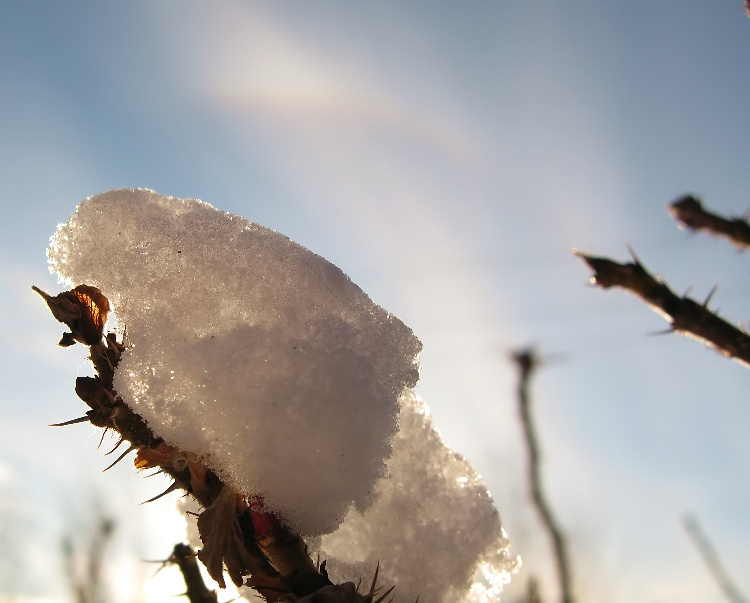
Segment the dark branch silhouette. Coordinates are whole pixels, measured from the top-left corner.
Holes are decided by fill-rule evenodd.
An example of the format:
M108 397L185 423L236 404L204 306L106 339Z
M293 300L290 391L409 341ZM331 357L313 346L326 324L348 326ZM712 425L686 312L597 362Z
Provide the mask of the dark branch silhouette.
M538 356L532 348L513 352L512 357L519 369L518 398L521 418L524 434L524 439L529 461L528 468L528 477L531 488L532 498L542 520L545 529L551 537L560 584L561 596L563 603L573 603L575 600L572 593L572 577L565 538L552 512L549 504L544 494L541 481L541 456L530 408L531 402L529 395L529 383L532 374L539 364ZM538 601L539 597L535 583L530 588L529 601Z
M696 517L692 515L686 515L683 520L683 524L692 542L700 554L709 571L727 599L732 603L749 603L749 601L739 590L732 581L720 560L716 551L710 540L702 529Z
M634 294L671 323L671 330L699 340L712 347L724 355L732 358L750 368L750 335L729 323L707 308L713 291L702 304L693 299L675 294L665 283L648 272L636 257L631 263L619 263L607 258L588 255L578 251L573 251L590 266L594 273L591 279L593 283L603 288L619 287Z
M198 565L197 554L188 544L179 544L175 545L171 556L167 562L177 565L181 572L186 585L186 595L191 603L217 603L217 595L215 591L209 589L205 584Z
M697 231L704 230L716 236L723 237L729 240L740 249L745 250L750 249L750 224L747 219L736 217L726 218L706 210L696 197L687 195L672 203L668 209L670 214L677 220L681 227L685 227Z

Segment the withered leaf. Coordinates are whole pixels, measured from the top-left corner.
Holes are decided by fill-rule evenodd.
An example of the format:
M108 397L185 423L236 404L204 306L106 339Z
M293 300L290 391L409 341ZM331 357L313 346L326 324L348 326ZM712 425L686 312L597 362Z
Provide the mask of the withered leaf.
M35 286L31 288L44 298L55 318L69 327L72 331L63 335L59 345L68 346L78 341L90 346L95 345L100 342L103 336L103 329L110 307L108 299L98 288L88 285L80 285L72 290L61 293L53 297Z
M156 447L144 447L139 450L134 460L135 467L140 470L160 466L164 466L172 468L172 460L177 450L165 442L161 442Z
M233 583L238 586L243 585L243 575L248 574L253 565L253 559L247 551L243 541L241 528L237 516L237 507L238 495L225 484L222 491L210 506L199 515L197 523L203 547L198 556L205 565L211 577L219 584L221 588L225 588L225 582L223 576L223 568L225 564Z

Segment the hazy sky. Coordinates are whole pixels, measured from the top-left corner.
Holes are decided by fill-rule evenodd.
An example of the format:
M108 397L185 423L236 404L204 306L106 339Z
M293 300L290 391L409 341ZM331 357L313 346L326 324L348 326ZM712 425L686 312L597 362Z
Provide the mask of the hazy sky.
M0 172L4 218L0 224L2 412L0 427L0 507L3 513L0 588L58 601L64 591L55 556L60 533L85 529L93 490L121 524L121 567L150 575L135 559L166 557L176 535L163 530L168 502L137 506L165 486L135 475L129 461L100 476L109 459L94 450L100 436L86 425L53 430L45 425L84 414L73 388L75 375L86 371L82 349L57 349L60 330L29 285L59 290L46 268L45 247L55 228L88 195L119 187L141 187L202 200L280 231L338 265L376 301L412 327L423 343L421 393L448 444L467 456L485 478L524 566L505 600L512 600L532 573L541 573L549 600L555 592L547 543L527 499L509 351L532 342L551 360L532 384L549 496L570 540L575 579L582 601L694 603L720 599L719 592L679 523L684 512L696 512L741 588L750 594L750 451L749 371L684 338L648 336L666 324L628 295L588 287L588 271L570 248L626 258L628 244L678 291L702 298L718 283L713 305L733 321L748 321L748 258L720 240L679 231L664 209L669 201L690 191L718 211L740 216L750 202L750 24L741 1L521 2L199 2L134 0L129 3L5 1L0 8Z

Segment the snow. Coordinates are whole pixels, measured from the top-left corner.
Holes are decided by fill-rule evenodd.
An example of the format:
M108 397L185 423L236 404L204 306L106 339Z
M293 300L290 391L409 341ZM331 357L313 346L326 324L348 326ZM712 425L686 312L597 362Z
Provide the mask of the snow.
M376 502L364 514L353 508L337 531L322 538L319 549L334 580L367 583L376 566L380 566L380 584L397 584L397 600L407 602L417 600L450 603L485 603L498 600L503 586L508 582L516 562L508 552L509 544L502 530L498 513L484 483L468 461L447 447L434 427L426 405L410 390L402 398L398 432L393 440L393 454L387 463L388 475L378 481Z
M385 575L409 596L413 592L449 593L451 602L468 589L475 573L486 576L472 587L471 601L489 601L512 567L499 518L483 483L465 460L446 448L433 426L426 409L411 390L417 382L420 342L408 327L374 302L337 267L279 233L196 200L166 197L149 190L118 189L85 199L52 238L48 253L50 267L69 287L83 283L99 287L110 300L119 324L126 328L128 346L114 379L117 392L166 442L198 455L237 491L258 496L294 530L307 537L326 534L319 545L342 580L371 574L379 559Z

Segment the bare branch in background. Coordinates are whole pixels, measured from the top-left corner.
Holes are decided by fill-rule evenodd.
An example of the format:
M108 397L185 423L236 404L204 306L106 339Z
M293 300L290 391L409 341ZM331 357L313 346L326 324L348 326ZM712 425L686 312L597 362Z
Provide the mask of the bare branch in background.
M527 591L526 596L525 603L542 603L541 592L537 578L535 576L531 576L527 584Z
M81 559L77 553L71 536L64 537L62 541L62 550L64 559L66 575L75 603L99 603L107 598L103 594L102 567L104 552L114 532L115 524L111 519L102 516ZM85 564L85 569L81 569L81 563Z
M735 217L726 218L706 210L696 197L687 195L672 203L668 208L669 212L677 221L681 227L685 227L697 231L704 230L716 236L723 237L729 240L741 250L750 249L750 224L747 219Z
M648 272L636 257L632 263L619 263L607 258L593 256L577 251L573 252L579 256L591 267L594 273L591 279L593 283L603 288L620 287L634 294L670 322L672 330L699 340L714 348L722 354L750 367L750 335L727 322L707 308L713 291L702 304L689 298L676 295L665 283Z
M732 603L750 603L750 602L739 590L734 584L722 564L714 547L709 539L702 529L697 519L694 515L686 515L683 520L683 524L692 542L698 551L713 577L727 599Z
M217 595L215 591L211 590L206 586L200 571L195 551L188 544L177 544L174 548L171 556L167 562L177 565L181 572L187 588L186 595L191 603L217 603Z
M560 583L561 596L563 603L574 603L574 598L572 592L572 578L567 550L567 544L564 536L554 516L543 492L540 473L541 457L539 447L530 409L529 384L532 373L539 363L539 359L535 351L531 349L525 349L513 353L512 357L519 369L519 375L518 398L526 448L529 460L528 469L528 479L531 487L532 499L540 515L542 522L552 541L554 554ZM539 596L535 582L530 587L529 601L539 601Z

